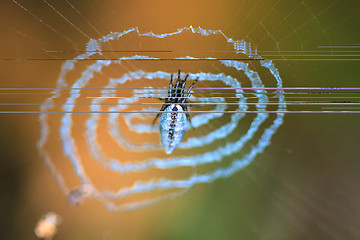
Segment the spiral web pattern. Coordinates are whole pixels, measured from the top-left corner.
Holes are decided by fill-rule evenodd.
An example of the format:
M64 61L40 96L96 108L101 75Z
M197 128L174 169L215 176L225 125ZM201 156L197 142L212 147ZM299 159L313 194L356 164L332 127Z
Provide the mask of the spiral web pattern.
M166 199L179 197L192 187L201 183L209 183L217 179L229 177L250 164L270 143L272 137L282 123L286 107L280 74L270 60L258 60L258 65L240 60L221 60L213 56L205 57L194 52L193 55L178 56L174 58L194 60L202 59L217 60L210 63L213 70L200 70L189 72L189 79L199 79L199 83L193 92L200 91L201 86L219 85L233 89L229 98L225 95L202 95L193 94L189 100L201 104L212 103L214 108L208 111L192 115L191 123L194 128L189 130L179 148L171 155L164 155L158 136L158 128L151 125L154 115L145 111L159 111L161 105L154 107L142 105L134 111L132 104L140 103L144 100L164 97L166 91L155 88L156 82L163 82L167 87L171 72L167 66L162 69L156 64L152 71L147 69L146 63L136 67L132 62L138 60L158 60L162 57L151 55L129 55L128 53L111 60L97 59L90 61L83 61L103 54L103 46L135 34L140 39L160 41L167 38L189 36L200 40L214 37L224 45L230 46L236 54L252 59L260 57L245 41L240 41L229 38L220 30L207 30L190 26L171 33L155 34L151 32L142 33L136 28L118 33L112 33L99 39L89 41L85 53L65 62L62 67L57 83L57 88L41 107L39 119L41 126L41 137L37 145L47 166L70 203L76 204L87 198L97 199L111 211L123 211L136 209L153 204ZM272 99L276 98L278 114L270 114L266 112L270 96L264 88L265 81L280 89ZM143 88L133 90L130 97L117 98L119 89L124 88L134 83L146 83ZM86 88L100 88L100 94L93 98L86 98ZM251 99L257 101L253 107L257 114L244 114L251 107L246 104ZM228 108L229 99L235 99L236 103L232 114L224 113ZM103 173L111 175L111 179L102 184L96 182ZM244 92L242 88L244 80L254 89L251 93ZM55 154L53 145L61 144L62 156ZM118 74L110 71L113 66L121 67L125 72ZM63 113L50 115L48 111L56 111L59 104ZM80 107L87 107L88 113L75 113ZM66 161L74 173L63 169ZM90 105L81 105L84 99L90 99ZM147 141L137 141L142 135ZM110 101L117 101L112 105L105 105ZM65 94L63 88L70 89ZM202 65L201 69L208 67ZM54 141L56 137L60 142Z

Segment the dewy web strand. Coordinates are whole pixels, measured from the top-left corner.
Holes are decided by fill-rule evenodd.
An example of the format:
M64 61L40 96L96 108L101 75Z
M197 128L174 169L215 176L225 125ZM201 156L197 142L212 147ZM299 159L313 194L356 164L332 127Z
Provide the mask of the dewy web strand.
M104 145L97 133L100 126L100 120L106 116L107 132L121 150L140 153L144 151L162 151L158 142L144 143L137 143L127 139L119 122L122 117L128 129L138 134L151 133L158 131L146 120L153 117L149 114L138 113L120 114L116 112L105 115L99 113L105 98L93 98L90 106L90 114L84 123L87 148L92 159L98 163L98 167L119 174L129 174L137 172L142 172L146 173L153 169L169 170L187 166L194 167L223 162L225 158L232 157L231 162L205 172L194 174L182 179L172 179L165 177L154 177L150 180L137 181L131 185L121 187L117 190L98 189L86 170L83 163L85 159L79 150L77 145L79 140L74 137L73 128L78 121L72 113L84 89L93 81L98 81L95 76L110 66L121 65L123 60L130 59L151 59L155 57L143 55L126 56L120 57L116 61L96 60L87 65L73 83L68 82L68 76L77 69L78 60L85 59L101 52L103 44L118 40L131 33L135 33L141 38L163 39L187 33L191 33L199 37L204 38L215 35L221 36L224 40L224 44L231 44L236 52L251 58L258 51L251 49L251 45L242 40L234 40L228 37L220 30L207 30L190 26L170 33L156 34L152 32L141 33L137 27L118 33L111 33L97 40L92 39L87 43L86 52L63 64L57 83L56 89L52 90L52 96L48 98L40 108L42 112L39 117L41 131L38 147L47 165L65 195L69 195L69 199L74 199L74 190L70 191L73 187L68 186L64 176L55 166L54 161L46 147L49 140L50 129L48 120L49 116L46 112L55 107L54 101L61 93L61 88L70 88L71 92L62 106L63 114L60 121L59 137L61 141L63 153L71 164L80 184L85 191L79 191L75 193L86 193L86 197L92 197L99 200L111 211L119 211L132 210L147 206L166 199L172 199L180 196L193 186L202 183L209 183L217 179L229 177L250 164L258 154L262 152L270 143L272 137L282 123L286 106L281 76L271 60L261 60L260 65L271 74L276 81L278 103L276 116L267 127L261 127L269 117L268 113L264 112L269 102L268 93L259 74L247 62L232 60L218 60L219 64L223 67L245 75L250 83L257 101L255 107L258 112L243 135L237 134L236 130L241 120L247 115L243 112L249 108L240 79L229 74L205 72L189 72L189 78L193 79L198 78L199 82L220 82L224 85L234 89L234 96L239 99L237 108L239 112L231 114L229 121L217 126L200 136L190 136L180 144L179 149L186 149L191 150L197 148L206 149L202 152L186 156L170 155L165 158L150 157L146 159L125 162L121 159L107 156L103 148ZM113 96L115 90L125 84L136 81L143 81L151 84L156 79L168 80L171 72L162 70L152 71L139 70L135 71L130 71L115 78L108 78L101 91L101 96ZM110 108L111 111L121 111L127 109L129 104L136 103L142 97L156 98L160 96L156 89L150 88L144 88L142 92L136 93L130 98L122 98L117 100L118 105ZM209 125L212 121L222 118L226 105L219 104L214 108L219 113L204 113L196 115L192 118L191 123L195 130L200 127ZM174 192L125 203L112 202L129 196L144 193L151 193L157 190L174 190ZM225 98L206 98L193 95L189 100L200 102L225 103ZM210 150L205 147L220 139L224 144ZM243 148L249 141L253 141L251 149ZM236 140L228 141L229 135L238 136ZM143 108L144 111L156 111L156 108ZM187 55L182 57L189 59L196 59L197 57ZM241 157L237 156L241 152Z

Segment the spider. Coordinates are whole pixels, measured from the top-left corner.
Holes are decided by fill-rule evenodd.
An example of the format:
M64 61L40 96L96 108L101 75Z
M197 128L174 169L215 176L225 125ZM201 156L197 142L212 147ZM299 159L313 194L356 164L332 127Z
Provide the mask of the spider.
M168 92L168 97L160 100L163 100L165 102L161 107L160 111L165 111L167 112L157 114L153 122L153 126L159 116L160 116L160 124L159 122L160 130L161 142L167 154L172 153L181 142L188 127L191 122L190 116L188 112L188 99L191 94L191 90L198 80L199 79L194 80L194 81L188 89L186 89L186 82L189 75L188 73L183 80L180 77L180 69L178 72L178 77L174 85L173 82L173 73L171 76Z

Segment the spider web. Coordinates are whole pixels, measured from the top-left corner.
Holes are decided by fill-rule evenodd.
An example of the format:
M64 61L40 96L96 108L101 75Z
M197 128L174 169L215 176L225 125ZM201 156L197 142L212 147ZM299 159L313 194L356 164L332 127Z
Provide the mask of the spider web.
M107 201L111 199L121 199L132 195L157 191L183 188L187 189L199 183L208 183L220 178L226 178L248 165L258 153L261 153L270 142L271 137L282 122L284 114L279 112L273 122L255 142L255 146L241 158L232 160L228 166L218 166L199 175L172 180L156 172L150 180L141 181L138 179L128 187L124 186L113 192L107 189L98 190L89 178L82 159L82 154L78 149L77 145L78 139L74 135L72 128L79 120L74 118L72 112L76 113L76 101L81 98L81 89L88 90L87 86L93 86L91 82L100 82L93 77L97 73L105 72L105 67L110 67L115 64L123 65L123 61L142 60L159 60L155 57L139 55L118 57L111 61L94 59L94 63L90 62L81 73L81 77L74 80L68 77L76 68L77 60L88 59L99 51L104 55L101 46L105 43L116 40L120 40L133 32L142 39L144 45L148 42L142 38L149 38L162 39L189 33L203 37L218 35L223 38L225 43L232 43L237 54L251 55L252 50L244 41L235 41L225 36L221 31L207 30L190 26L171 33L155 34L151 32L141 34L137 28L117 33L112 33L97 40L89 40L86 53L64 63L57 85L57 88L41 107L40 121L41 125L41 138L39 142L39 149L49 166L54 165L45 148L49 133L48 116L46 112L53 108L53 102L61 95L61 87L71 87L70 95L64 102L63 110L65 114L60 121L60 136L64 153L71 163L81 182L81 186L86 186L88 195L101 200L109 210L120 211L139 208L145 205L150 205L166 197L149 198L124 204L116 205ZM100 139L98 131L103 114L99 114L104 110L102 98L106 99L119 96L125 93L116 91L120 86L127 87L126 83L138 80L149 81L167 79L170 74L162 71L152 72L140 70L133 72L128 72L118 77L108 77L108 84L96 87L103 87L100 97L93 99L89 107L91 114L85 122L88 148L92 158L111 171L125 174L145 171L146 174L153 169L160 169L167 172L172 169L190 166L195 167L222 162L225 157L231 156L240 151L255 134L268 117L268 113L258 113L244 135L226 144L222 144L213 151L203 151L199 154L161 158L155 158L151 157L139 160L125 161L120 158L110 158L106 156L105 146ZM147 91L140 90L135 92L132 96L125 98L119 97L118 106L110 108L108 132L120 146L133 146L124 150L143 151L149 151L160 148L151 142L141 145L130 142L123 135L118 123L127 118L127 127L137 134L154 132L155 128L145 121L140 125L133 125L131 119L124 114L119 117L118 110L127 110L129 105L139 102L139 98L152 98L163 97L164 93L156 96L151 86ZM231 121L214 127L201 136L188 138L179 148L191 149L202 148L208 145L235 134L240 121L244 117L244 113L238 112L231 116ZM242 90L236 88L242 87L238 79L221 72L216 74L206 72L190 73L190 79L198 78L200 82L205 81L215 82L218 86L220 81L227 86L232 87L236 91L225 93L234 95L233 99L239 103L238 110L244 111L248 97L244 96ZM220 67L224 66L242 72L250 80L252 87L257 88L263 87L259 74L249 68L249 64L236 60L220 60ZM223 112L213 116L211 112L193 116L192 125L196 128L210 124L210 118L223 118ZM266 111L265 105L268 101L265 90L259 89L252 94L258 99L256 105L257 111ZM277 87L282 87L282 82L277 70L271 61L260 60L260 64L271 73L277 82ZM206 103L214 99L213 103L225 102L228 97L221 97L217 94L215 98L209 97L204 92L205 97L193 97L195 102ZM135 116L145 120L154 116L144 113L147 109L143 107ZM72 193L62 180L58 182L65 194L70 194L69 198L73 200ZM278 94L279 102L284 104L279 105L279 110L285 110L284 98L280 89ZM192 55L180 58L188 61L200 59ZM143 70L157 65L152 62L150 67L143 64ZM201 63L201 67L205 68L207 64ZM192 69L197 63L191 63ZM62 177L56 172L56 178ZM180 59L174 56L170 59ZM119 151L116 155L123 155ZM110 154L114 155L114 150Z
M92 62L76 62L76 70L66 77L64 73L74 63L72 59L92 58L175 58L179 57L220 58L246 57L256 54L273 63L283 80L283 86L357 86L357 47L359 40L356 14L349 3L337 1L326 2L316 1L233 1L212 3L209 12L218 14L209 15L206 11L197 11L197 22L185 17L168 26L151 15L151 11L139 10L145 19L151 19L147 25L123 11L131 6L95 1L88 3L45 1L36 4L22 1L6 2L15 16L20 16L21 20L4 13L8 20L0 26L7 34L4 41L20 39L2 51L4 58L15 59L37 58L42 59L64 59L68 61L61 67L62 61L22 62L26 71L29 65L35 66L37 76L27 76L28 83L4 81L2 87L54 87L57 78L61 87L76 88L75 79L87 78L84 73L88 68L88 74L92 71L94 82L87 87L102 88L109 78L109 88L126 79L158 79L157 83L150 81L140 84L128 80L127 88L141 88L135 97L147 96L156 97L161 95L153 88L167 86L170 73L175 73L178 68L194 77L203 76L200 87L229 86L224 80L229 77L240 79L241 86L251 87L253 82L242 73L236 73L234 67L229 69L214 62L154 63L131 61L119 63L102 61ZM306 135L294 130L298 125L315 135L316 129L314 122L332 126L329 121L340 121L334 117L315 116L307 117L286 116L284 126L278 130L280 134L264 153L256 157L252 165L224 182L209 184L217 192L210 196L216 200L219 193L224 193L223 206L230 202L231 197L240 200L241 206L235 203L223 211L232 219L242 223L242 227L227 234L238 234L258 238L319 238L352 239L359 235L356 223L357 215L350 210L357 198L351 195L352 184L346 184L351 180L355 183L359 181L355 175L343 176L340 172L351 172L346 164L352 164L357 151L348 146L331 152L337 154L342 150L351 149L342 159L348 159L337 172L328 167L327 172L340 177L337 188L308 187L312 184L319 185L322 174L310 174L309 180L303 183L299 180L307 176L305 170L296 173L288 162L292 159L308 164L320 173L321 169L310 162L325 162L318 158L321 154L312 153L303 142ZM46 150L66 180L56 179L65 194L80 193L80 198L72 201L81 201L84 193L104 202L111 210L118 210L103 197L115 198L112 192L139 181L143 182L152 181L156 175L178 181L184 177L193 181L212 169L224 168L236 159L242 159L258 143L262 136L276 121L276 116L271 114L240 152L204 168L198 167L192 154L186 154L186 148L201 147L201 141L190 141L226 129L224 124L236 121L226 114L206 121L196 112L193 117L197 130L187 132L187 137L173 160L162 154L157 141L150 141L152 132L150 114L131 113L127 115L113 113L105 117L100 113L92 113L89 119L83 115L75 115L70 129L69 119L58 114L40 115L42 121L47 121L50 134L47 139ZM135 172L129 177L124 177L104 171L104 166L114 164L98 154L105 151L114 158L123 152L114 149L158 149L153 155L163 164L176 164L185 161L184 167L165 172L162 168L145 173ZM138 40L136 34L157 34L172 33L185 27L196 30L218 30L234 42L228 41L221 35L191 48L193 40L191 34L182 33L183 43L178 39L172 39L177 45L158 44L159 37L153 40ZM276 87L276 76L256 61L249 63L248 67L260 75L265 87ZM246 114L234 128L242 136L246 136L262 115ZM91 110L103 110L101 103L119 104L108 108L116 110L134 102L125 99L117 101L95 98L91 102ZM76 153L86 160L74 172L68 143L72 138L79 149ZM98 41L125 31L134 31L132 36L117 44ZM240 138L230 135L205 149L205 153L214 147L233 143ZM148 156L142 151L124 156L127 163L140 161ZM188 185L178 191L164 191L166 198L176 198L188 190ZM154 190L151 194L143 194L141 199L152 199L147 204L161 199L162 194ZM59 112L66 100L53 98L55 102L42 106L47 109L52 103ZM140 199L130 197L125 209L132 209L142 205L131 205ZM241 205L249 206L252 211L242 216L229 214L237 209L240 213L247 209ZM93 178L90 182L77 180L76 174L84 176L82 171ZM333 139L341 139L349 131L345 129L333 135ZM354 147L358 141L355 137L349 137L344 141ZM78 93L72 91L70 99L91 91L80 89ZM292 140L296 137L285 135L288 130L301 136L301 140ZM327 165L335 166L329 152L321 158L331 160ZM288 172L294 173L298 178L290 176L280 169L285 164ZM315 144L324 141L320 136L308 141ZM102 90L102 96L114 96L113 91ZM40 69L52 68L52 74L44 75ZM280 143L284 144L292 154L283 153ZM63 97L68 92L60 90L52 94ZM239 102L241 92L230 92ZM87 109L79 104L74 106L77 112ZM44 100L42 95L24 101ZM140 132L147 137L142 138L130 132ZM71 102L63 107L73 111ZM135 3L131 8L140 9L140 3ZM101 191L94 191L88 186L96 186ZM159 7L159 13L165 14L164 7ZM312 169L296 162L295 166ZM129 110L139 110L134 106L128 105ZM194 154L200 156L201 150L195 149ZM257 192L262 196L264 200L257 200ZM216 100L215 103L228 102L228 100ZM123 53L129 49L138 53ZM261 99L261 93L251 95ZM19 79L19 75L12 73L14 79ZM81 98L79 103L86 103L85 98ZM115 139L120 145L110 144ZM270 213L263 212L266 207L270 209ZM307 222L316 222L311 228ZM195 189L188 193L196 196ZM100 159L97 163L89 158ZM102 132L111 132L108 137ZM222 227L218 234L224 234ZM202 142L211 138L203 137ZM150 111L157 109L144 107ZM350 123L356 121L348 117ZM299 152L308 151L302 156ZM282 156L278 161L275 156ZM59 172L52 172L57 177ZM219 80L213 83L212 78Z

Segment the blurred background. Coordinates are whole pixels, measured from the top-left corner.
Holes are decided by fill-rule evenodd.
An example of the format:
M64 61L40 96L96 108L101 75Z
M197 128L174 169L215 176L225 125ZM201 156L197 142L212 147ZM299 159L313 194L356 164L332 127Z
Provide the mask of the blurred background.
M2 239L36 239L34 228L39 218L51 210L62 216L63 220L54 239L324 239L360 239L360 195L358 188L360 181L359 171L360 141L359 114L287 114L282 125L263 154L258 155L250 166L229 178L193 187L186 195L174 201L166 201L149 208L123 213L111 213L94 200L85 201L80 207L70 206L43 162L36 148L40 129L37 114L0 114L0 147L1 151L0 170L0 221ZM62 55L45 52L51 50L84 50L90 37L96 39L113 32L120 32L136 26L140 32L152 32L157 33L171 32L190 25L207 29L221 29L228 37L249 42L263 55L271 53L281 57L292 51L303 54L322 50L324 46L343 46L343 55L360 51L360 1L292 0L267 0L171 1L97 1L49 0L45 1L1 0L0 15L0 57L0 88L54 88L64 60L23 60L28 59L72 59L79 54L69 51ZM286 87L360 87L359 81L360 71L358 59L317 61L316 52L312 53L312 61L274 60ZM1 94L0 102L43 102L47 96L9 95ZM2 111L21 110L20 106L2 106ZM56 145L59 140L55 138L49 143ZM132 70L141 69L141 64L135 65ZM53 154L62 154L59 148ZM70 169L65 175L73 175Z

